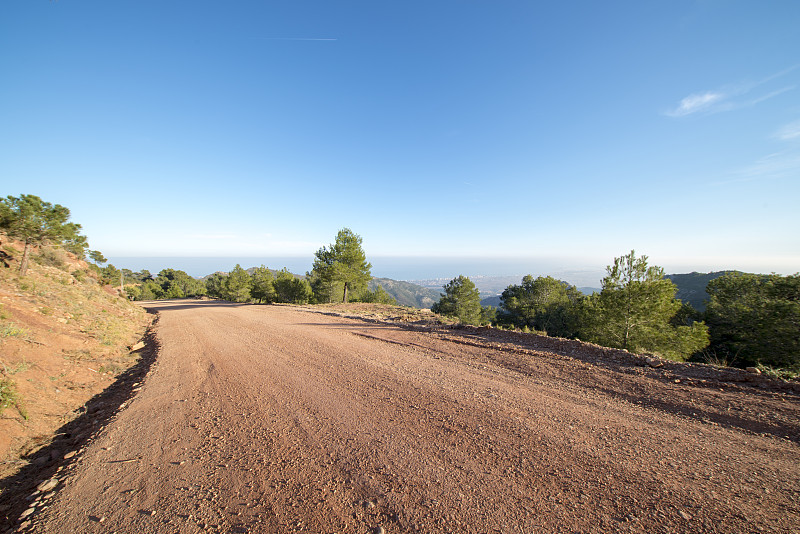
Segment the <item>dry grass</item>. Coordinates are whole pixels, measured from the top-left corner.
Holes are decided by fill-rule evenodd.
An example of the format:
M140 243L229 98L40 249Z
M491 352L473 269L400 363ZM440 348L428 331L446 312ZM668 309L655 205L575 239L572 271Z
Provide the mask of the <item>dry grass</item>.
M128 301L111 288L101 286L84 262L61 250L34 250L28 272L23 278L18 273L22 246L0 234L2 256L8 265L0 264L0 352L0 392L2 409L13 405L17 410L6 410L0 421L0 460L18 458L21 452L30 450L32 441L38 436L46 435L74 416L74 411L113 382L115 376L131 367L138 359L126 349L142 338L151 317L140 307Z

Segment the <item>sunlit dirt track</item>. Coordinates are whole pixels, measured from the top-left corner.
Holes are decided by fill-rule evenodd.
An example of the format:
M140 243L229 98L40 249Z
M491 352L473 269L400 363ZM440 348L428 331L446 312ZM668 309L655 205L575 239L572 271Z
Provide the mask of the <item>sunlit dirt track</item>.
M568 355L506 347L454 331L425 332L387 323L361 321L288 306L255 306L206 301L171 301L147 305L158 312L158 358L138 391L70 467L47 507L30 519L29 530L48 533L139 532L505 532L797 532L800 528L800 403L796 394L749 387L714 386L663 376L658 369L629 372Z

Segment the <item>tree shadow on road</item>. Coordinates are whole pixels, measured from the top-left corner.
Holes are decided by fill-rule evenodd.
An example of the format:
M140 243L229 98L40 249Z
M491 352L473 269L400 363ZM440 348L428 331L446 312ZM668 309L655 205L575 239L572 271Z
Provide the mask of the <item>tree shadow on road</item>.
M144 308L149 312L153 313L156 311L167 311L208 308L235 308L247 306L257 306L257 304L239 303L220 300L172 299L167 300L139 301L135 302Z

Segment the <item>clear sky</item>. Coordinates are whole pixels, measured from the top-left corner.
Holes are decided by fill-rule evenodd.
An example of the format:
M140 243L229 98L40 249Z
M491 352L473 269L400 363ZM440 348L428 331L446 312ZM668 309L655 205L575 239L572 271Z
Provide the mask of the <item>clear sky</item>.
M798 0L609 1L287 1L5 0L0 9L0 195L30 193L69 207L92 245L109 256L310 256L345 226L361 235L368 256L531 257L558 260L564 268L601 268L634 248L671 272L733 268L750 271L791 273L800 270L800 8Z

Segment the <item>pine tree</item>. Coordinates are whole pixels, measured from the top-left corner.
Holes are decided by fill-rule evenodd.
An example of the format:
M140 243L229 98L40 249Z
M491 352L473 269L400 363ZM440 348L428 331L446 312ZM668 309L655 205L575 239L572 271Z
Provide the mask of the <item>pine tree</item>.
M710 328L711 338L711 350L738 365L763 365L800 371L800 274L785 276L775 274L767 275L740 273L728 273L709 282L706 290L709 296L705 315Z
M69 223L70 212L68 208L58 204L54 205L34 195L23 195L19 197L8 196L0 201L0 229L4 230L11 237L22 240L25 244L19 272L24 276L28 267L31 247L49 244L56 244L61 245L82 258L87 245L85 236L80 235L81 225L74 223Z
M251 296L251 277L238 263L229 274L226 280L225 295L226 300L234 302L246 302L250 300Z
M275 299L278 302L284 303L303 304L308 303L312 295L311 287L307 280L298 278L284 267L277 275L273 284L276 295Z
M315 290L315 295L318 302L330 302L339 289L342 293L342 302L347 303L349 294L365 290L371 277L371 264L367 262L362 246L362 238L347 227L338 232L335 243L331 244L329 248L323 247L316 252L313 267L309 277Z
M613 266L608 266L601 293L588 298L584 302L581 335L584 339L606 346L626 349L638 352L656 352L675 359L684 359L708 345L708 329L703 322L695 322L690 325L676 325L674 320L681 308L681 302L674 298L677 288L672 281L664 278L664 270L660 267L647 265L647 256L636 257L632 250L630 254L615 258Z
M251 293L252 297L260 302L269 303L274 302L276 297L276 292L274 286L274 278L271 271L263 265L254 269L251 275Z
M443 287L445 293L441 295L439 302L435 303L431 309L434 313L457 318L461 323L478 325L482 323L483 315L482 316L483 309L480 303L480 294L474 283L467 277L459 275Z

